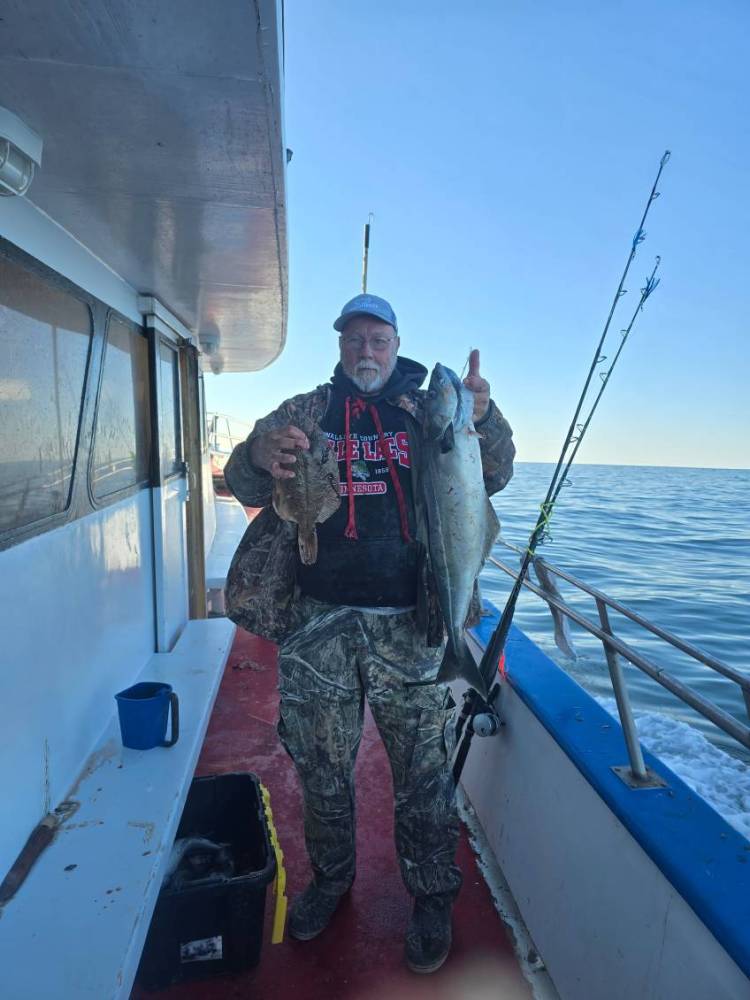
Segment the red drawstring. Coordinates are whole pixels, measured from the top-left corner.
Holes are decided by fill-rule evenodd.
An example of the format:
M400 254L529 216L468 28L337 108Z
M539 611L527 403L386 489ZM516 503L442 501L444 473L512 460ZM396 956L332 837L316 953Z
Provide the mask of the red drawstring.
M391 455L384 437L382 426L378 412L374 404L369 404L369 410L377 431L382 452L386 460L393 485L396 494L400 517L402 538L405 543L411 542L411 537L409 531L406 504L401 484Z
M351 408L352 415L354 419L358 419L366 408L367 403L361 398L357 397L354 401Z
M353 445L350 434L350 425L351 397L347 397L345 407L345 449L346 471L348 494L348 518L344 537L357 540L358 536L356 528L353 487L352 456ZM356 400L355 406L362 400Z
M407 543L412 541L409 531L407 509L402 487L385 439L378 411L373 404L368 405L360 398L356 398L352 404L351 397L347 397L345 405L345 451L348 498L348 518L344 534L347 539L358 539L355 516L355 505L353 485L352 460L353 442L351 441L350 426L351 417L358 418L367 406L369 410L378 434L381 451L387 463L391 479L396 495L400 518L402 538Z

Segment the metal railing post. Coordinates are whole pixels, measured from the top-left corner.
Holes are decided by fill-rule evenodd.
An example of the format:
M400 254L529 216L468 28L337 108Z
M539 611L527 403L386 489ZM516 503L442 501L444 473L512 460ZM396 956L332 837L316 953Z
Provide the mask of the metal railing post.
M618 709L620 719L627 747L632 774L639 781L647 780L648 773L644 762L630 703L625 679L618 653L604 640L602 640ZM612 635L606 604L599 598L595 598L602 628L608 635Z
M600 623L596 623L571 607L564 601L556 587L538 586L528 578L523 581L523 586L544 600L548 606L602 641L626 737L630 732L629 748L634 747L637 761L642 759L633 724L620 658L624 659L663 687L746 748L750 750L750 729L735 717L693 690L663 668L653 663L613 632L609 623L608 612L610 608L688 656L739 686L750 718L750 677L701 650L643 617L597 589L584 583L572 575L549 563L543 562L544 575L555 574L595 600L599 609ZM635 788L658 787L664 783L646 767L648 781L636 777L637 768L624 765L612 768L624 782ZM491 555L488 561L513 579L517 578L517 570ZM521 555L524 551L501 537L500 544ZM569 651L560 640L559 629L555 624L555 643L568 655Z

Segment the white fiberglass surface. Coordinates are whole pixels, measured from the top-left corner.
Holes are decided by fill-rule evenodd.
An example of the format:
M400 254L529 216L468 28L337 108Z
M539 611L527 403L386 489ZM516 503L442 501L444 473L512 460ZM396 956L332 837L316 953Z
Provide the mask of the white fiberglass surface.
M635 997L738 1000L746 995L747 978L720 943L631 834L510 684L501 689L500 713L505 723L495 738L474 741L463 775L463 784L533 940L561 997L590 1000L631 1000ZM462 685L455 685L452 693L458 702Z
M34 825L68 793L81 765L112 714L114 694L129 684L155 650L150 490L143 490L110 507L0 552L0 621L2 628L3 697L0 701L0 781L7 799L15 806L0 826L0 871L5 871L14 860Z
M156 549L157 626L157 648L161 653L171 650L189 616L187 575L185 505L187 490L184 475L169 479L161 488L153 488Z

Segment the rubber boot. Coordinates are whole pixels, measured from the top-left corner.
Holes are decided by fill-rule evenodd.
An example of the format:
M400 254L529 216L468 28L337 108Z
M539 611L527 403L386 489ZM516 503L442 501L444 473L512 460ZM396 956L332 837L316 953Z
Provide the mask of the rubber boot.
M291 902L287 926L289 935L297 940L304 941L310 940L316 937L327 927L344 895L326 893L311 882L304 891Z
M436 895L415 900L413 913L406 935L405 957L408 968L413 972L423 974L434 972L443 964L449 953L452 940L451 917L453 898L447 895Z

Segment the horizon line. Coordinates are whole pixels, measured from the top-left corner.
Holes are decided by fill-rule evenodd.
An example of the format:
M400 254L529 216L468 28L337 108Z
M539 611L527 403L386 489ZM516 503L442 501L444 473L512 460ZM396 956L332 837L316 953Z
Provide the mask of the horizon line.
M750 471L750 466L694 466L674 465L659 463L630 463L576 462L575 467L589 466L596 467L639 468L664 468L697 471L707 470L714 471ZM556 461L552 460L514 460L514 465L538 464L557 465Z

